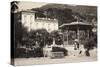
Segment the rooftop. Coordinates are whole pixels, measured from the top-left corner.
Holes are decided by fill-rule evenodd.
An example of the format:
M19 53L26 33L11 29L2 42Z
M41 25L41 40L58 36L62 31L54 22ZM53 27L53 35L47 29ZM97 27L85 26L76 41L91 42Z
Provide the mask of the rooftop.
M80 22L76 21L77 22L65 23L60 26L61 27L66 26L70 26L73 25L71 26L76 25L80 25L87 26L91 26L92 24L87 23L83 22Z

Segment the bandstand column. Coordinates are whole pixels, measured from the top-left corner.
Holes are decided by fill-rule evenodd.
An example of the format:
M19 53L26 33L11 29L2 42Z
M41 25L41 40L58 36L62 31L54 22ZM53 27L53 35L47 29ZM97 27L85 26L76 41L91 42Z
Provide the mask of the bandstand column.
M67 34L67 46L68 44L68 34L69 30L66 30Z
M77 29L77 38L79 43L80 43L79 40L79 26Z
M53 38L53 47L55 44L55 38Z
M90 35L89 34L89 30L87 30L88 38L88 40Z
M65 46L64 43L64 32L63 35L63 46Z

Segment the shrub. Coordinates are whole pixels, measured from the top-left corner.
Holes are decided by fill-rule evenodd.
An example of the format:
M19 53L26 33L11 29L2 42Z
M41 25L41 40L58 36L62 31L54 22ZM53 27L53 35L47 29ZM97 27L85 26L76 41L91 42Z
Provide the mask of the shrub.
M24 48L16 48L15 53L15 58L22 58L26 57L26 49Z

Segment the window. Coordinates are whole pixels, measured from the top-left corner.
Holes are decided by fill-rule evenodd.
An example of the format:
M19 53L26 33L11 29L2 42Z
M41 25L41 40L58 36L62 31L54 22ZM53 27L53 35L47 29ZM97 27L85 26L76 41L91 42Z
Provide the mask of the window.
M49 27L48 29L49 33L51 30Z
M32 24L33 20L32 22L33 16L30 16L30 24Z
M27 16L25 14L23 20L25 25L27 23L26 19L27 21Z

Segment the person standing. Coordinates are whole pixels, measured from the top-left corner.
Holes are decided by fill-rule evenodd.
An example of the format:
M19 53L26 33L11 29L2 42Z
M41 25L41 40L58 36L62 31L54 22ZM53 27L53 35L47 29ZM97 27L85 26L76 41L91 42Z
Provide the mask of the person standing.
M75 39L74 42L74 50L78 50L77 49L79 50L79 43L77 39Z

